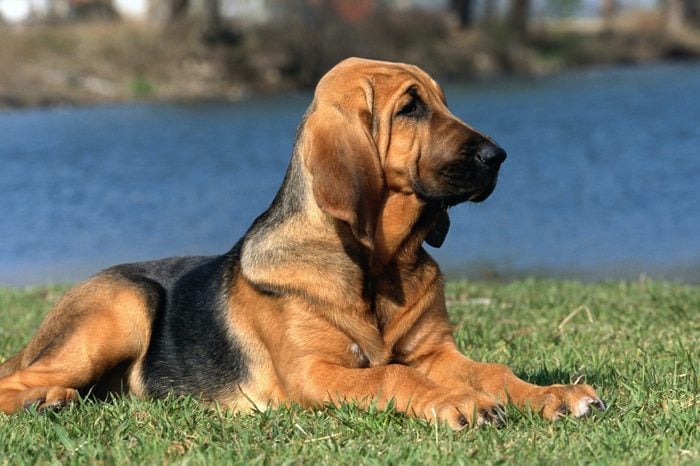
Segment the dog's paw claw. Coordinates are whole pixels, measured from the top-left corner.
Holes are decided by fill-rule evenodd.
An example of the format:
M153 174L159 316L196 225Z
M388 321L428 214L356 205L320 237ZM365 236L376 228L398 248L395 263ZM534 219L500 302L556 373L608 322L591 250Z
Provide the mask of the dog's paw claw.
M599 397L591 386L583 384L577 384L573 385L554 385L543 388L543 393L535 405L541 407L541 412L546 419L555 420L568 416L579 418L587 416L592 412L592 406L603 412L606 408L606 403Z
M594 401L593 406L595 406L598 410L602 411L606 411L607 409L607 405L605 401L599 398L595 400Z
M506 414L504 409L502 405L497 405L490 408L482 410L480 413L481 424L487 424L492 425L496 427L501 427L505 425L506 421Z
M586 397L578 401L578 406L575 415L575 417L579 418L587 416L592 413L591 405L601 411L607 410L605 402L599 398L592 398Z
M464 415L460 415L457 420L458 425L461 427L465 427L469 424L467 419Z

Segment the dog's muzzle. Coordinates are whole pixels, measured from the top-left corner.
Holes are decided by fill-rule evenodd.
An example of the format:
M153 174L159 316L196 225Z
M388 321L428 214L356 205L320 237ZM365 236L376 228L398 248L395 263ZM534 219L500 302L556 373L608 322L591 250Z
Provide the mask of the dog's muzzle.
M494 191L500 166L506 160L506 152L499 146L489 140L481 139L476 141L472 138L460 145L458 150L448 157L438 157L439 161L432 166L427 164L418 178L412 181L417 194L429 201L448 207L467 201L479 202L484 200Z
M475 157L477 164L481 166L477 171L476 179L471 182L475 191L467 200L473 202L481 202L488 198L495 188L500 167L507 157L506 151L496 144L489 142L485 142L479 146L476 152Z

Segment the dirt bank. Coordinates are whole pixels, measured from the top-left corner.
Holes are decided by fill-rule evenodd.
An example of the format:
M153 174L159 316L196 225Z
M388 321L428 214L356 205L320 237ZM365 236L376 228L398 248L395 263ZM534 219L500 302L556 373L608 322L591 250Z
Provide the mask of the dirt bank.
M238 99L251 93L272 92L311 87L330 66L346 56L355 55L416 63L442 79L460 80L481 79L502 75L544 75L572 68L611 63L637 63L666 59L691 59L700 57L700 36L693 34L670 38L665 35L658 16L647 14L621 20L613 32L602 32L593 24L564 22L535 24L527 41L517 40L506 30L495 27L461 31L438 18L408 16L388 18L377 24L355 25L331 25L315 28L291 25L268 25L241 31L227 44L204 44L195 27L186 26L165 30L144 24L121 22L0 28L0 108L154 100L179 101L210 99Z

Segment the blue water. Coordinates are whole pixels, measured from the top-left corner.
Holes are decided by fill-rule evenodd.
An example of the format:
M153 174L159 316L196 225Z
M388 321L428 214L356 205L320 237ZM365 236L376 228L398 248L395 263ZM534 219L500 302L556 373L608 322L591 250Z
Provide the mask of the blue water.
M657 277L700 283L700 65L663 65L640 68L605 69L538 80L507 80L490 83L445 86L451 109L466 121L494 137L509 153L495 193L485 203L460 205L451 210L452 228L443 248L431 251L449 274L476 277L533 274L591 279ZM298 123L312 96L302 93L258 98L236 103L146 104L0 112L0 284L15 285L75 281L115 263L186 254L213 254L227 251L271 201L284 175Z

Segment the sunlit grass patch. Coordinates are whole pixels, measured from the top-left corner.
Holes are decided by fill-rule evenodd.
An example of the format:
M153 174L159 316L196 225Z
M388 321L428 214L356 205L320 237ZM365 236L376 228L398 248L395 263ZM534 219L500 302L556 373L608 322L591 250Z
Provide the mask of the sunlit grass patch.
M127 396L104 402L88 400L57 413L39 414L29 411L11 417L0 415L0 464L55 463L82 464L86 463L291 464L631 464L700 464L700 379L698 373L700 350L700 287L658 282L583 284L575 282L527 280L504 284L452 282L447 285L448 302L459 346L473 358L509 364L521 377L540 383L585 381L595 386L609 404L609 410L581 420L568 419L552 424L533 413L508 407L509 423L504 427L455 432L392 412L363 411L351 405L311 411L295 407L272 409L251 415L239 415L204 405L189 397L172 397L162 400L138 400ZM24 344L65 287L0 290L0 360L4 360Z

